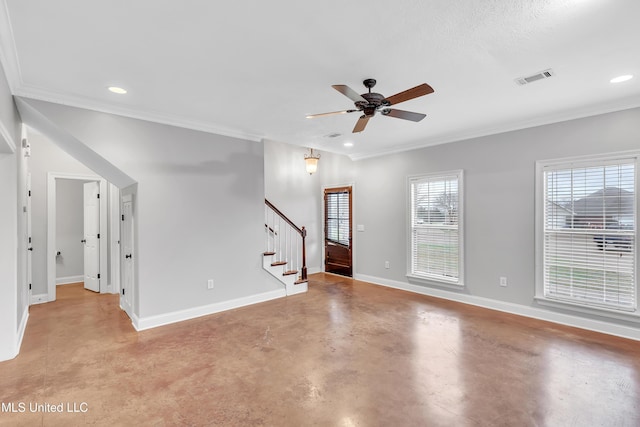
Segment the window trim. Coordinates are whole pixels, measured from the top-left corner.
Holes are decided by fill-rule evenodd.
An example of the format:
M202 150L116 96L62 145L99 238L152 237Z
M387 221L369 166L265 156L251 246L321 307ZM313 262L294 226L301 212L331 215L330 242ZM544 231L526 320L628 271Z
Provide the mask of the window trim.
M409 281L427 285L434 285L447 288L453 290L461 290L465 288L464 235L464 172L461 168L455 170L451 170L410 175L406 177L406 252L407 256L406 261L406 276ZM412 247L412 236L413 232L412 221L412 183L417 180L438 177L446 178L444 177L456 176L458 181L458 279L455 281L442 278L418 275L412 272L412 262L413 258Z
M611 318L636 322L640 322L640 282L638 278L638 267L640 258L638 248L638 220L640 216L640 198L637 193L640 182L640 150L631 150L620 152L570 157L535 161L535 202L534 206L535 214L534 218L535 224L534 228L535 240L535 282L534 299L536 303L540 305ZM597 166L604 166L608 164L615 164L620 161L634 159L635 163L636 222L634 235L635 249L634 271L636 308L631 311L595 305L581 304L577 301L573 301L550 298L544 295L544 243L545 235L544 212L545 207L544 192L545 188L544 173L547 168L555 169L584 167L592 165Z

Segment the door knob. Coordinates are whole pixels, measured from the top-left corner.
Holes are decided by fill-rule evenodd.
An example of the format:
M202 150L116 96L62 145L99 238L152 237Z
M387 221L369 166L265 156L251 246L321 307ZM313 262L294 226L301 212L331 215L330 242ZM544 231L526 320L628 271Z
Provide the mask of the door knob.
M125 254L125 258L132 258L132 255L130 254L126 255Z
M84 240L81 240L81 243L86 243L86 239L82 239Z
M28 249L29 251L33 251L33 247L29 247Z

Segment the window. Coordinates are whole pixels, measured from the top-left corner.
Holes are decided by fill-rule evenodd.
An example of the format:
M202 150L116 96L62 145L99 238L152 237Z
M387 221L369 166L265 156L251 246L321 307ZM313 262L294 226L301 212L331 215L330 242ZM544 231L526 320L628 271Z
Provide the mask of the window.
M408 275L413 278L434 280L462 286L462 171L430 175L423 175L409 178L410 206L410 263Z
M539 217L542 221L538 252L542 251L542 281L537 290L538 297L577 305L623 312L635 312L637 303L636 256L636 238L637 203L635 190L637 179L637 156L617 157L577 161L539 164L539 177L542 181L542 203L538 203Z
M344 188L325 190L325 210L326 232L326 239L335 242L345 245L350 245L351 230L350 229L350 188Z

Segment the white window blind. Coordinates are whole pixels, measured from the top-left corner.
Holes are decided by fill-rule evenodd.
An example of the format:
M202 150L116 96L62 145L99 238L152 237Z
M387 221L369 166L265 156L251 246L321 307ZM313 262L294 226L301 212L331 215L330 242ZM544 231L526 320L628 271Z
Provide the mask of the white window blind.
M349 245L350 224L349 223L349 191L344 192L326 193L326 222L327 224L326 239L345 245Z
M637 215L636 208L636 158L627 158L582 164L578 163L553 165L544 167L544 217L543 272L545 297L581 305L601 307L622 311L634 311L636 307L636 280L635 271L636 249L635 240Z
M460 184L461 172L456 172L451 174L414 177L409 180L411 197L411 210L410 275L443 281L456 284L461 284L460 276L461 264L461 239L460 220L461 216L460 191Z

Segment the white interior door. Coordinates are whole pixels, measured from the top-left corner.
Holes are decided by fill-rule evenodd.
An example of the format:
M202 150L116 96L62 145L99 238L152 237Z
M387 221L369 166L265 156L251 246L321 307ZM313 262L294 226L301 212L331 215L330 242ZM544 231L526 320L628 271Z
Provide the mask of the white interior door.
M133 252L134 246L134 229L133 206L133 201L131 195L127 195L122 198L123 203L122 220L122 237L121 246L122 250L121 269L122 276L121 285L121 308L132 318L133 296L134 266Z
M99 269L100 263L100 246L99 242L100 236L100 215L99 182L89 182L84 184L84 237L83 241L84 245L84 288L96 292L100 292L100 273Z

